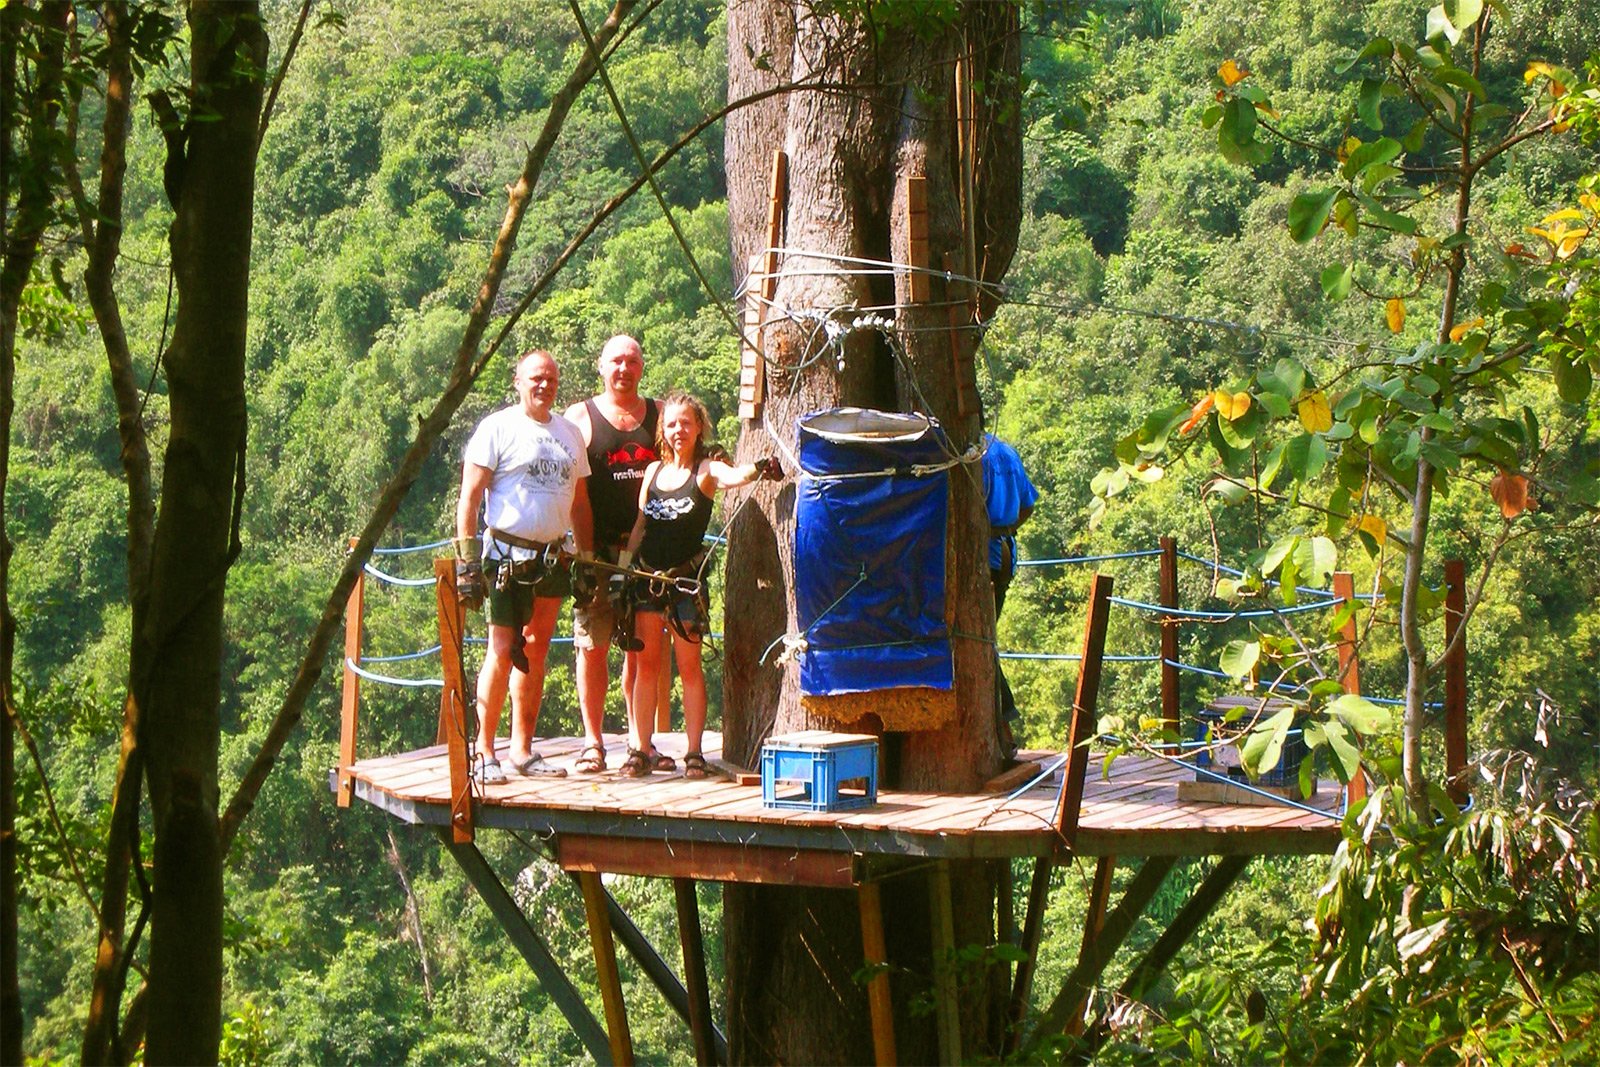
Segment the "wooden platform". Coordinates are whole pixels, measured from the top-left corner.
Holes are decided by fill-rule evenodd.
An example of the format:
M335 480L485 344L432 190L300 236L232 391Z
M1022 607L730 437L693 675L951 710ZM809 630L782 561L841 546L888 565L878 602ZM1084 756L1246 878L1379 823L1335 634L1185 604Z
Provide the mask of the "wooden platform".
M626 751L623 737L607 736L609 771L560 779L511 777L505 784L475 787L474 822L479 828L506 828L563 836L581 850L583 838L628 839L685 844L698 848L709 871L737 858L723 846L829 853L860 866L873 856L947 858L1050 857L1067 851L1052 826L1060 780L1058 775L1018 796L880 791L878 804L864 810L824 813L763 808L759 785L742 785L716 776L690 781L677 774L628 780L616 772ZM1179 801L1177 785L1193 772L1163 760L1123 755L1114 762L1109 780L1091 770L1086 780L1075 854L1100 856L1326 854L1338 846L1338 788L1323 788L1311 804L1326 816L1283 806L1255 806ZM450 825L449 776L444 745L355 763L353 770L355 796L408 823L438 826ZM570 767L581 747L581 738L540 740L534 747L554 764ZM685 744L681 734L657 734L658 748L680 758ZM704 739L707 758L720 756L720 736L709 732Z

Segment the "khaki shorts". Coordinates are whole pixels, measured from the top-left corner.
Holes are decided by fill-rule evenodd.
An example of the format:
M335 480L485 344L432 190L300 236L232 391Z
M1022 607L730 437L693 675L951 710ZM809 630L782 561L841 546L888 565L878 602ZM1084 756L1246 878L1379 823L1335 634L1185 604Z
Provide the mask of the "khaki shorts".
M609 647L616 622L616 611L602 588L593 601L586 603L575 602L573 612L573 635L575 648L588 650L597 649L605 650Z

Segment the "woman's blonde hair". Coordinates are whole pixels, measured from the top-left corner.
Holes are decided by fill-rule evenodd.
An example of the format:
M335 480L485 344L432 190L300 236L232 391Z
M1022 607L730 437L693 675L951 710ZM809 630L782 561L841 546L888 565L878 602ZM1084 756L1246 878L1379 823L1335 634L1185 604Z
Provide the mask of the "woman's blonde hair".
M683 390L674 390L660 401L660 416L657 421L656 448L658 456L665 459L672 450L666 439L666 412L669 406L685 406L693 412L699 427L694 454L689 461L689 466L694 467L703 459L724 456L726 452L712 438L713 430L708 412L704 405L697 397Z

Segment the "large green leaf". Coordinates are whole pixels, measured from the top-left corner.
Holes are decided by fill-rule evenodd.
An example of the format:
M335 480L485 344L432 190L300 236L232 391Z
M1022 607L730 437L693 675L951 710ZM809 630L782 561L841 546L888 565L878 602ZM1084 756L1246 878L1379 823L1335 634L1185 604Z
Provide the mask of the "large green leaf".
M1384 81L1376 78L1364 78L1360 86L1357 111L1359 116L1368 128L1381 133L1382 125L1380 110Z
M1336 201L1342 192L1338 187L1300 194L1292 200L1288 213L1288 226L1292 239L1299 243L1307 243L1316 237L1325 225Z
M1252 777L1258 777L1276 765L1297 709L1292 705L1284 708L1253 729L1247 737L1242 747L1241 756L1243 764Z
M1384 164L1399 157L1403 151L1399 141L1389 137L1381 137L1375 141L1360 145L1349 153L1341 170L1342 176L1348 180L1362 173L1365 168L1377 164Z
M1320 278L1321 286L1327 299L1334 302L1342 301L1349 295L1353 282L1353 264L1334 264L1324 269Z
M1387 728L1393 718L1386 709L1357 694L1343 694L1330 703L1328 711L1346 724L1357 733L1363 735L1372 735Z
M1236 639L1227 643L1223 650L1219 659L1220 669L1235 680L1242 679L1250 673L1258 662L1260 657L1260 646L1259 642Z
M1298 570L1310 585L1320 588L1326 586L1331 575L1337 564L1337 550L1332 540L1321 535L1301 539L1295 550L1295 562Z

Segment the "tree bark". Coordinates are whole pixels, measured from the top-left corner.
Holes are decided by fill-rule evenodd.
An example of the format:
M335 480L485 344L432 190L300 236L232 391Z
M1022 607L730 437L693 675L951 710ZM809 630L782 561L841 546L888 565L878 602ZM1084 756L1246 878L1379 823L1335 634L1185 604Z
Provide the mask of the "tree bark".
M167 363L171 425L150 567L147 617L135 636L132 691L139 708L139 734L155 832L146 1062L215 1063L221 1032L222 880L218 785L223 607L226 575L237 552L238 499L242 492L246 426L244 374L257 124L262 102L267 40L256 3L192 0L188 10L194 112L184 126L182 159L167 161L176 201L170 243L179 303Z
M825 14L780 0L745 0L729 7L730 97L782 80L816 77L854 90L780 96L729 116L726 163L735 270L767 245L768 184L773 150L789 156L783 244L788 249L906 264L906 176L926 178L931 264L948 252L965 261L969 226L982 278L998 281L1014 253L1020 214L1020 134L1015 124L1019 61L1016 8L1009 4L966 4L947 22L886 29L872 25L875 4L843 5L857 15ZM910 305L909 274L849 274L835 263L792 256L774 294L777 306L791 310L891 306L901 360L876 330L855 330L842 343L842 367L831 355L799 367L811 330L778 314L761 338L768 367L764 425L747 423L741 432L740 455L771 454L773 434L793 454L797 417L840 404L927 412L939 420L959 451L981 441L981 419L958 415L952 339L942 279L933 279L930 304ZM857 905L848 893L729 885L725 897L730 1054L738 1062L865 1062L873 1056L863 987L853 978L863 961ZM976 789L999 765L994 713L993 606L987 570L987 522L979 467L974 461L951 469L946 596L954 606L955 721L939 729L887 736L886 786L961 792ZM725 747L733 759L752 765L763 739L775 732L832 726L801 708L797 667L775 668L758 661L775 636L798 631L793 588L794 489L761 485L731 531L726 600L742 607L726 619ZM909 1003L930 971L928 894L918 875L896 880L897 905L886 917L901 1058L914 1063L935 1059L934 1027L907 1024ZM952 871L958 945L994 942L993 873L972 863ZM973 203L963 211L953 103L954 65L971 42L973 81L986 86L973 111L977 145ZM963 1046L971 1051L988 1048L998 986L992 974L963 975Z
M14 665L16 626L9 604L11 545L6 524L5 489L8 484L10 433L14 409L15 345L23 292L28 283L53 201L49 166L61 104L63 63L70 4L55 0L40 5L37 36L25 52L21 47L25 18L20 4L0 8L0 151L2 155L4 255L0 265L0 695L4 708L4 723L0 725L0 1060L21 1064L23 1020L18 975L18 930L15 819ZM16 78L19 52L31 59L32 91L22 100ZM11 138L20 118L26 142L26 159L15 157ZM12 211L13 182L17 201Z

